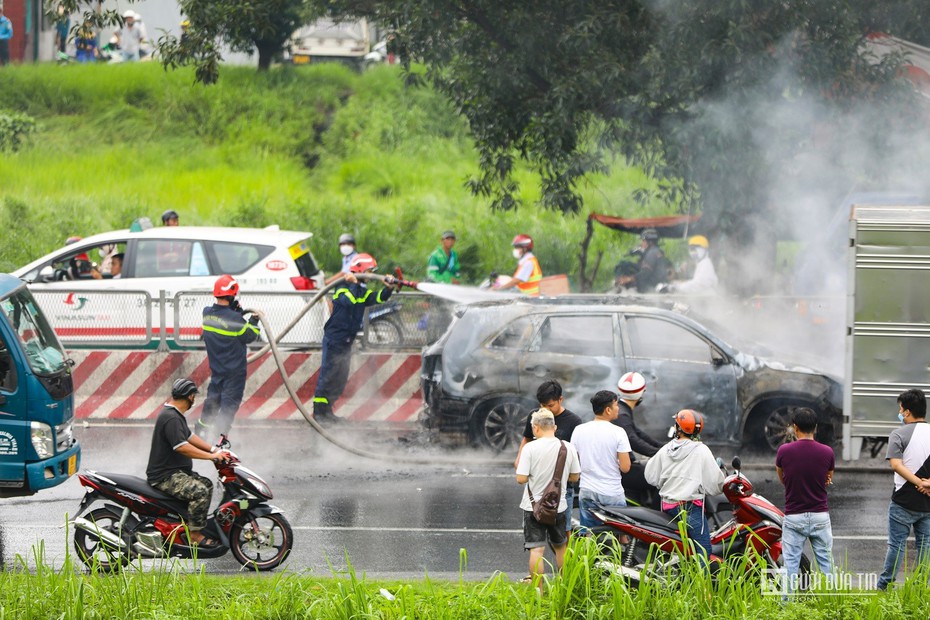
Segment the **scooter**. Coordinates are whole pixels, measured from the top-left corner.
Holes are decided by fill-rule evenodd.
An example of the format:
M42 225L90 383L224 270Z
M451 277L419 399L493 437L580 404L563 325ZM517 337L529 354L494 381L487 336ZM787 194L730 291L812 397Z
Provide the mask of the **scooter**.
M682 538L678 519L660 511L642 507L615 507L601 506L593 512L604 525L593 529L593 534L613 556L601 563L601 567L615 574L622 575L638 582L646 575L665 580L677 573L681 560L693 553L692 546ZM754 492L751 482L739 471L741 464L739 457L734 457L732 464L734 472L727 475L723 485L724 496L733 507L733 518L711 532L710 566L737 557L763 561L768 568L776 568L782 564L781 536L784 514L770 501ZM801 572L810 571L810 560L802 555ZM724 463L718 459L718 465L727 473ZM622 539L630 541L621 545L616 542Z
M292 528L280 509L268 503L272 498L272 491L263 479L240 463L238 457L231 453L229 461L215 463L223 492L219 505L203 530L204 535L220 542L212 546L193 546L188 543L184 521L188 521L187 502L168 495L149 485L144 479L129 475L91 471L77 475L86 492L71 524L74 528L74 546L80 559L86 566L106 572L117 572L137 558L218 558L231 551L237 561L250 570L266 571L275 568L285 560L294 545ZM89 507L99 501L105 504L82 517ZM228 448L228 442L223 435L217 447Z

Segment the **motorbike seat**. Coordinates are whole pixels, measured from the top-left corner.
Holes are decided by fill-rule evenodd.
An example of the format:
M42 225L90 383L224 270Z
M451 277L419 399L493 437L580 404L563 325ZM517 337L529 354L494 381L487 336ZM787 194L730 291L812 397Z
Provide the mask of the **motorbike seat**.
M614 506L603 506L603 510L609 514L622 515L632 520L645 524L666 529L678 536L679 532L676 518L672 517L665 513L648 508L638 507Z
M174 503L186 509L187 502L178 498L164 493L148 484L146 480L136 476L112 473L98 472L98 475L113 481L119 486L127 490L150 498L161 502Z

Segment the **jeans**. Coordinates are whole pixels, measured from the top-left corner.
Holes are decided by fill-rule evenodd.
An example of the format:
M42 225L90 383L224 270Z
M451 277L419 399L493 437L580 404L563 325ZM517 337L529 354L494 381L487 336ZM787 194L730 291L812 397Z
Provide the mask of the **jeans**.
M895 580L897 570L904 555L907 538L912 527L915 533L918 553L918 563L925 563L930 562L930 513L910 511L891 501L888 512L888 548L882 573L879 578L877 586L881 590L885 590L889 584Z
M686 524L688 537L694 542L696 552L706 558L710 551L711 547L711 532L709 524L703 512L703 506L696 505L692 501L684 502L679 506L663 511L673 517L678 518L682 510L686 510L687 516Z
M833 538L830 515L826 512L809 512L789 515L784 516L782 536L782 548L784 556L784 567L786 571L789 585L796 581L803 549L805 541L809 539L814 556L821 571L826 574L830 574L833 570L832 547Z
M572 483L568 483L566 487L565 498L567 507L566 510L566 531L572 530L573 502L574 504L574 487Z
M605 506L626 506L625 496L610 496L599 494L587 489L582 488L579 493L580 521L582 527L587 528L591 528L600 525L602 522L593 515L592 510L596 509L598 505Z

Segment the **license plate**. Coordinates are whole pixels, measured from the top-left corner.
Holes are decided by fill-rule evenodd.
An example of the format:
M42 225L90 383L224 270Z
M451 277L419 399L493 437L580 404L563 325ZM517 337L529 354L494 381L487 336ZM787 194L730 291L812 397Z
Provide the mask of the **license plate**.
M293 63L296 64L309 64L311 60L309 56L294 56L293 59Z
M68 475L70 476L76 474L76 466L77 456L76 454L69 457L68 462Z

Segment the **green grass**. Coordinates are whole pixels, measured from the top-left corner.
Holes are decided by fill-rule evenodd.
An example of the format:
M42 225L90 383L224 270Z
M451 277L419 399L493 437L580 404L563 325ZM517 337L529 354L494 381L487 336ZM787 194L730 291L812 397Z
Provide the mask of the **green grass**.
M147 216L157 223L160 213L169 207L182 213L182 224L240 226L278 224L286 228L312 231L318 240L313 252L329 271L340 263L334 240L343 231L355 232L361 249L373 253L387 267L400 266L414 278L425 275L425 263L442 230L455 228L466 280L477 283L492 269L508 274L514 267L508 241L522 231L537 238L537 251L546 274L567 273L575 280L588 211L630 216L667 213L662 205L639 206L632 198L637 189L654 187L641 171L617 165L610 176L593 177L583 189L587 211L570 218L538 208L537 178L522 166L516 174L525 205L516 212L496 213L466 190L464 181L477 173L477 158L464 122L429 88L405 88L399 68L383 67L359 75L339 66L279 67L263 75L246 68L225 67L220 83L210 87L195 85L190 70L166 72L154 63L118 65L21 65L0 71L0 108L33 116L40 125L29 146L16 153L0 153L0 223L19 243L5 243L0 251L0 270L11 270L61 245L66 237L126 227L136 217ZM611 266L638 241L599 226L590 251L606 253L599 283L606 289Z
M722 568L715 583L698 566L686 565L680 576L668 582L647 581L636 588L620 578L609 578L595 565L601 557L592 541L577 538L570 546L562 576L547 581L545 596L538 596L534 587L518 583L500 573L483 582L439 582L428 579L405 581L368 580L351 568L329 577L282 571L270 574L216 576L190 569L189 563L157 565L152 569L134 566L115 576L81 571L70 555L58 569L47 565L41 545L34 550L31 571L21 556L0 577L0 617L17 619L174 618L213 620L217 618L256 619L317 618L321 619L404 618L476 619L561 618L607 619L612 618L719 618L825 620L839 618L927 618L930 612L925 576L913 576L901 588L886 594L850 591L843 596L802 596L784 605L779 597L761 596L757 578L744 562Z

